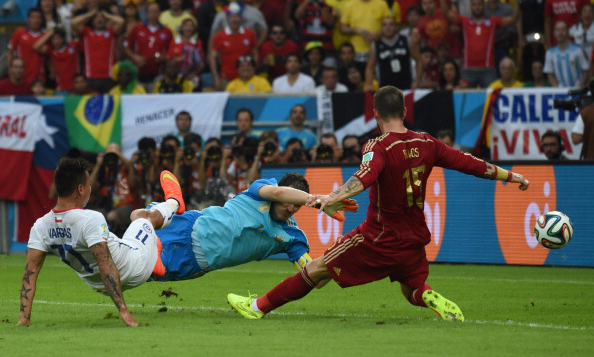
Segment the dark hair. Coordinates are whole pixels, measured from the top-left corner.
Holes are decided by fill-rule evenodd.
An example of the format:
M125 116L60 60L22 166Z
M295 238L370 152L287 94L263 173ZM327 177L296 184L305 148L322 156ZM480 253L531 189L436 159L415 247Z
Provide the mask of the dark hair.
M412 5L414 6L410 6L407 10L406 13L407 17L411 12L416 12L419 16L423 16L424 14L424 12L421 7L417 5Z
M332 138L334 139L336 143L338 143L337 138L334 133L326 133L322 135L321 138Z
M259 140L260 142L264 142L270 140L274 140L277 144L279 141L277 133L275 130L266 130L268 131L264 131L260 136Z
M359 139L356 135L352 135L352 134L350 135L345 135L342 140L342 144L341 142L343 149L344 147L344 143L345 145L346 140L353 138L355 138L359 144Z
M436 55L436 52L433 48L429 47L422 47L420 50L420 52L421 54L426 53L430 53L434 55Z
M151 149L156 151L156 141L152 138L146 137L144 137L139 140L137 144L138 150L143 151L147 151Z
M545 138L549 137L556 138L558 142L559 146L564 146L564 142L562 137L560 133L557 131L547 131L542 135L541 140L542 142Z
M67 197L73 194L79 185L85 185L87 178L87 172L89 168L89 164L86 160L79 158L71 158L65 157L60 160L55 171L54 182L59 197Z
M222 146L222 144L221 140L215 137L210 137L205 143L205 145L211 143L211 142L215 142L220 146Z
M86 81L88 79L85 74L81 72L77 72L74 76L73 79L79 78L83 78Z
M202 138L199 134L195 133L188 133L184 138L184 146L187 147L191 145L189 144L195 143L200 147L202 147Z
M384 86L377 91L374 95L374 107L378 114L381 120L385 120L391 118L403 118L404 112L404 98L401 90L393 86Z
M285 64L288 63L290 57L295 57L300 64L302 63L300 55L297 53L290 53L286 56L285 60Z
M308 114L307 113L305 106L302 104L298 104L294 105L291 109L291 113L292 112L294 108L299 107L301 107L303 109L304 113L304 114Z
M322 73L330 71L335 72L333 73L338 73L338 70L334 67L323 67L322 69Z
M448 59L442 64L440 74L440 79L439 84L442 89L446 86L447 83L444 74L444 68L446 64L451 64L454 66L456 73L454 80L454 85L458 85L460 81L461 77L460 70L458 64L454 61L450 59Z
M43 20L43 13L40 7L33 7L29 9L27 13L27 18L29 18L32 13L36 13L35 12L40 14ZM37 5L40 6L40 4Z
M178 138L176 136L172 135L166 135L162 140L162 145L167 141L174 140L177 144L178 148L180 146L180 142Z
M342 43L339 48L339 51L346 47L348 47L352 49L354 52L354 47L351 42L347 42L349 41Z
M57 35L63 38L64 39L66 38L66 34L65 29L57 27L59 28L55 28L52 37Z
M300 147L303 148L304 148L303 142L298 138L294 137L290 139L289 139L286 144L286 147L288 147L298 142Z
M181 111L176 114L175 119L177 121L179 116L182 115L187 115L189 118L191 123L192 119L192 117L190 113L189 112L184 110L185 111Z
M453 143L454 141L454 135L452 131L448 129L444 129L446 130L440 130L436 135L438 139L443 139L441 138L449 137Z
M254 117L253 112L249 109L245 107L241 107L243 108L238 109L236 113L235 119L237 120L238 117L240 113L245 112L243 113L248 113L250 117L250 121L254 122L253 121Z
M294 173L288 173L279 181L278 186L286 186L294 188L309 193L309 185L305 177L298 173L292 172Z

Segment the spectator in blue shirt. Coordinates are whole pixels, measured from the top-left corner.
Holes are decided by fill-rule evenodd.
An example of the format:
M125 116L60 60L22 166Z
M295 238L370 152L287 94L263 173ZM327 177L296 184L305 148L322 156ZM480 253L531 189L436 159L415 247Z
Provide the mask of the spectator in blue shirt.
M290 127L282 128L277 130L279 141L283 151L286 149L287 142L292 138L296 138L300 139L304 146L304 148L308 150L317 144L317 138L315 134L309 130L304 128L304 124L306 119L306 110L304 106L300 104L296 104L291 110L289 117L291 123Z

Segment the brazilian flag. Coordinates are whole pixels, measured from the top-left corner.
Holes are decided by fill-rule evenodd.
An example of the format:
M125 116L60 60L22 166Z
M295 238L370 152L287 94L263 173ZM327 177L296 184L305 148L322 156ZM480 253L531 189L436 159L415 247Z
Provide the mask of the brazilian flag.
M65 97L65 109L68 138L71 146L87 151L96 153L104 151L108 144L113 143L121 144L121 109L119 96L101 95L94 96L88 95L83 96L69 96Z

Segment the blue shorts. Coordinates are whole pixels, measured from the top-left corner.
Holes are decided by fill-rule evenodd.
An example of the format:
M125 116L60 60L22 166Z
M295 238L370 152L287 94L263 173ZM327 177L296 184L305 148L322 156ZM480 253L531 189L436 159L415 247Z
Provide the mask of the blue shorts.
M203 275L207 272L202 271L196 260L193 250L192 237L191 238L194 222L202 215L197 211L188 211L181 215L174 215L172 221L169 226L156 232L161 241L163 248L161 255L161 259L167 271L163 277L155 280L160 281L179 280L195 278Z

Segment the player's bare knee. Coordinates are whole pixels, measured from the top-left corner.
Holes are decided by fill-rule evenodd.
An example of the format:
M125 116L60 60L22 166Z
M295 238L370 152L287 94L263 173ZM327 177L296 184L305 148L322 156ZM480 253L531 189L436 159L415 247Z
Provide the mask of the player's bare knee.
M149 219L149 214L148 210L144 209L136 209L131 213L130 218L131 221L134 221L141 218Z

